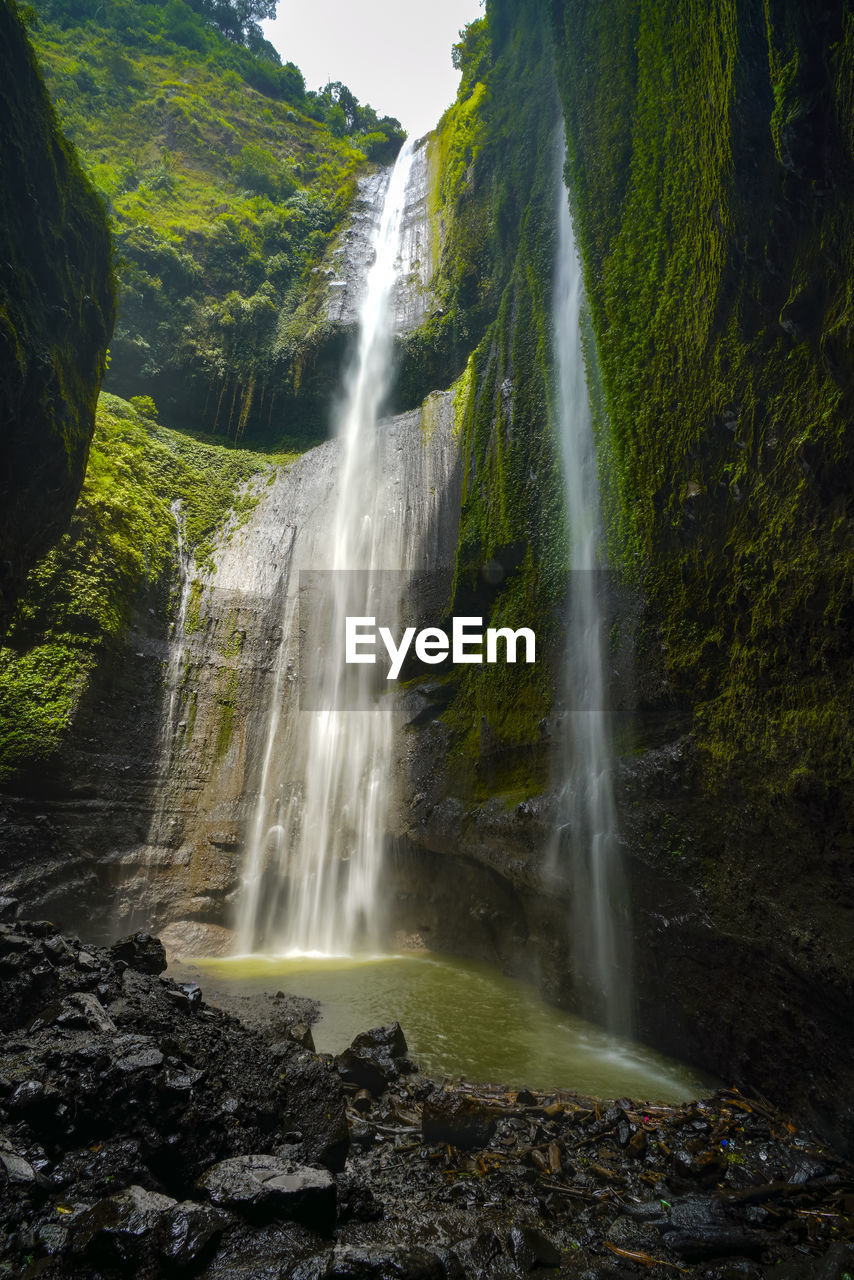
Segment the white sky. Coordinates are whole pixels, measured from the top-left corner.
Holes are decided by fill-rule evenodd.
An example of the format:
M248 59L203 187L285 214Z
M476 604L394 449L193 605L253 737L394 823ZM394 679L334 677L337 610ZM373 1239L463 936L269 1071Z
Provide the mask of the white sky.
M443 111L455 98L459 76L451 64L451 47L462 27L484 13L478 0L279 0L277 19L262 23L265 34L285 61L293 61L304 74L307 89L318 89L331 80L347 84L360 102L372 105L380 115L396 116L412 136L418 137L434 127Z

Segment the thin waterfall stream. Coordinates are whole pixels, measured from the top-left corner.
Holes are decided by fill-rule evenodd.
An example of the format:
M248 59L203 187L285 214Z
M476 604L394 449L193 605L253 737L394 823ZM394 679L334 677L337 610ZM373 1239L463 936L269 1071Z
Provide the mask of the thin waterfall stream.
M143 925L147 917L148 901L153 870L158 861L169 854L176 820L171 808L172 796L168 785L179 748L182 725L178 718L181 705L181 689L186 649L186 623L192 576L192 555L187 551L185 518L181 499L175 499L169 507L175 526L175 557L178 574L177 606L172 623L163 683L163 702L157 751L157 771L158 783L155 802L148 825L144 854L139 865L138 878L133 888L132 906L128 918L130 925Z
M566 721L562 739L564 784L560 794L561 854L568 855L573 893L572 936L575 975L582 1011L603 1021L608 1030L626 1035L630 1030L629 940L626 929L620 926L626 897L620 863L610 735L607 669L607 584L599 476L583 342L584 287L566 189L562 180L563 151L561 147L557 218L558 229L553 308L557 421L566 490L566 506L569 536L569 590L565 674Z

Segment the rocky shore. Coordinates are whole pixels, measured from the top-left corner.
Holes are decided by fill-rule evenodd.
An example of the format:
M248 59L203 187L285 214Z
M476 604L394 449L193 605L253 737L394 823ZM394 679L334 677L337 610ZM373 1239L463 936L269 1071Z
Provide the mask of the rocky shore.
M108 948L87 946L44 921L0 924L2 1058L0 1062L0 1276L110 1280L114 1277L200 1276L215 1280L510 1280L537 1270L582 1280L689 1275L709 1280L837 1280L854 1270L854 1168L767 1103L730 1090L680 1107L651 1106L632 1099L605 1101L561 1090L549 1094L429 1080L417 1071L398 1025L367 1031L336 1059L313 1052L310 1002L271 1001L273 1016L240 1018L206 1004L198 986L164 977L166 955L158 940L139 933Z

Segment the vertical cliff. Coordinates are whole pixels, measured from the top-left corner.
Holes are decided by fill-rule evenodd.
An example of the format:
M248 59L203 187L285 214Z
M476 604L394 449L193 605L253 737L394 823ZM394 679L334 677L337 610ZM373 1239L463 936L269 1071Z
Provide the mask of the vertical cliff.
M95 405L115 315L110 241L105 212L61 132L15 4L5 0L0 7L0 376L0 634L4 633L27 571L59 536L67 524L82 483L93 429Z

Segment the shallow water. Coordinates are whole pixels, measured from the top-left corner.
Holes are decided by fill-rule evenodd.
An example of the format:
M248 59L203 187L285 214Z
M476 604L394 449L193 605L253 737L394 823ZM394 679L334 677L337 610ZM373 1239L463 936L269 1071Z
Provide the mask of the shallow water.
M697 1072L638 1045L610 1036L592 1024L547 1004L530 985L505 977L487 965L415 952L409 955L371 958L251 956L225 959L197 959L192 962L201 972L202 985L246 994L283 990L322 1002L322 1019L312 1027L317 1052L339 1053L359 1032L397 1019L403 1028L411 1054L423 1071L437 1079L464 1077L470 1081L539 1089L564 1088L603 1097L622 1097L676 1103L708 1093L715 1083Z

